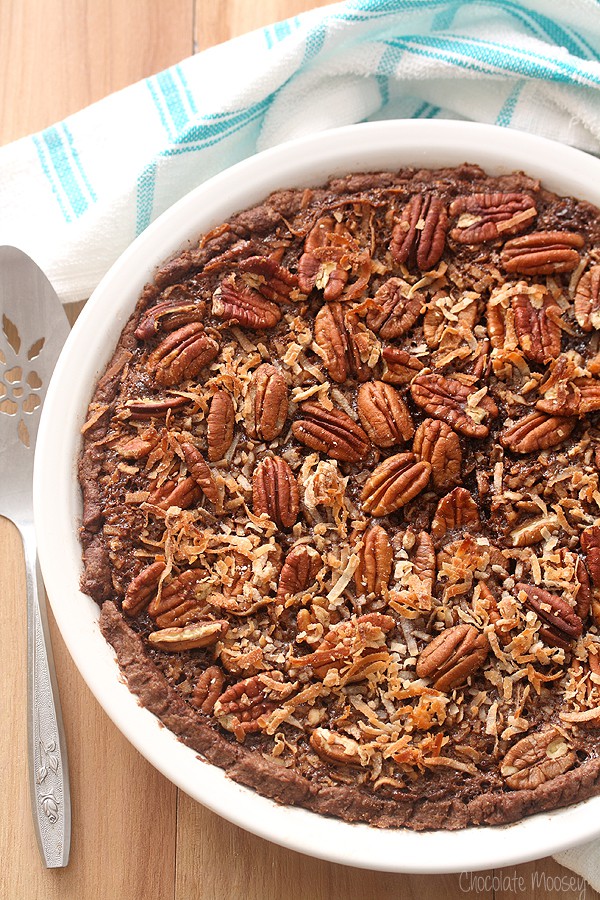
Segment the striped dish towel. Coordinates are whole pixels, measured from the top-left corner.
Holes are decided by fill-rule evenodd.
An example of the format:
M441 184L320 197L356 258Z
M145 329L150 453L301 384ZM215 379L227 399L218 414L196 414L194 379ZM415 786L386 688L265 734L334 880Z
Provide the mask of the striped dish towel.
M600 4L593 0L348 0L264 28L189 58L175 66L112 95L52 127L0 149L0 242L19 245L45 269L64 302L86 298L118 255L160 213L195 186L240 159L292 137L340 125L382 118L458 118L509 126L563 141L594 153L600 152Z

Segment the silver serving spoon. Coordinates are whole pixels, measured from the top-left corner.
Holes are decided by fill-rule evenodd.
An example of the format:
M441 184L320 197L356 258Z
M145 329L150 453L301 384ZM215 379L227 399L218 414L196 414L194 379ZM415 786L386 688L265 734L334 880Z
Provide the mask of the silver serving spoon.
M22 538L26 571L28 655L28 745L30 793L35 830L44 865L49 868L66 866L69 857L71 817L67 757L45 609L45 598L38 564L33 519L32 486L34 451L42 406L51 375L69 330L69 324L61 304L51 284L35 263L23 251L4 245L0 250L0 514L14 523Z

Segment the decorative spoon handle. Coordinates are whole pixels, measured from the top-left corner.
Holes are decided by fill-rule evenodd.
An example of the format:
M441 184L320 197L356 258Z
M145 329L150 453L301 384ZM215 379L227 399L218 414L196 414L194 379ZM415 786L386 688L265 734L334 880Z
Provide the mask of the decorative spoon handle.
M27 600L28 660L28 746L30 793L34 825L40 852L46 868L66 867L69 858L71 823L70 792L66 748L45 606L45 596L38 564L33 525L20 527L23 543L25 560Z

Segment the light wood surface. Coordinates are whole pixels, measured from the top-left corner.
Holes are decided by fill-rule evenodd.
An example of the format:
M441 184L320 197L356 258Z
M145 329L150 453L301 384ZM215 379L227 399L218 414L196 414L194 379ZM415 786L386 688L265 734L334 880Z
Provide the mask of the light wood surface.
M453 900L469 895L482 898L544 900L583 896L558 879L572 875L550 859L497 871L505 880L505 887L495 888L491 872L479 873L474 881L468 875L416 876L370 872L311 859L268 843L224 821L176 790L133 749L99 707L74 667L53 621L51 627L69 751L73 810L72 860L65 870L46 871L40 863L30 819L26 772L25 670L26 648L24 581L20 541L12 525L0 518L0 682L4 709L0 740L0 795L3 801L0 819L0 899L5 900L197 900L400 900L438 898ZM0 145L36 131L106 95L230 37L323 4L306 0L62 0L0 0ZM585 898L600 897L588 887ZM73 320L80 307L72 307L68 312Z

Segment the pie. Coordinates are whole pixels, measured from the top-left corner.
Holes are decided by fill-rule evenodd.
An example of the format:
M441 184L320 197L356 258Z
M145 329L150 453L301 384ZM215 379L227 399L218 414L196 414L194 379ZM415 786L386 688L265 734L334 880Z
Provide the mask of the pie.
M83 589L101 605L100 628L113 647L128 687L179 739L238 781L275 800L351 821L420 830L503 824L600 793L600 445L600 211L585 201L556 195L523 173L492 177L473 164L453 168L353 174L315 188L282 190L215 227L162 267L144 290L89 404L79 468L82 493Z

